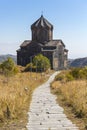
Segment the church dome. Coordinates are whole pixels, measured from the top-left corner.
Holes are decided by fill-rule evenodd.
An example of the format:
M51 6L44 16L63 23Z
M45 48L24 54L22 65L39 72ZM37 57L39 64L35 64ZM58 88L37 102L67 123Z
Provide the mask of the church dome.
M47 21L43 16L42 14L41 17L35 22L31 25L31 29L36 28L40 28L41 27L49 29L53 29L53 25L49 22L48 23L48 19Z

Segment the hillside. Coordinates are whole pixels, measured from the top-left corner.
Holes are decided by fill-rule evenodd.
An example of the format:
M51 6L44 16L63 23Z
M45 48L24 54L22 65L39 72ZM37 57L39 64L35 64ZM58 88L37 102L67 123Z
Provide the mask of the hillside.
M73 60L69 60L69 66L72 67L80 67L87 66L87 57L83 57L85 58L78 58Z
M8 55L0 55L0 62L3 62L4 61L9 57L13 59L15 63L17 63L17 59L16 55L6 54Z

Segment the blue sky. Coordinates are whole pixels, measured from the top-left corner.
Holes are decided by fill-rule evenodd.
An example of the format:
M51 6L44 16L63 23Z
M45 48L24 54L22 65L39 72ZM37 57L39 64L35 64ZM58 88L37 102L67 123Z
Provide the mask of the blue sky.
M27 39L31 39L31 32L30 28L31 24L37 20L41 15L42 10L43 12L43 14L46 19L53 24L54 28L54 32L53 33L54 39L62 39L66 46L66 47L69 51L69 58L76 58L83 57L87 57L87 0L0 0L0 55L3 54L16 54L16 51L19 47L22 42Z

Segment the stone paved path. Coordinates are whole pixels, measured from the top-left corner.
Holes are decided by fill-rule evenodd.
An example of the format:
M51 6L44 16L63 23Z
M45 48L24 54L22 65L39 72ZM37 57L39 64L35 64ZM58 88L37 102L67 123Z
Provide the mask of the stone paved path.
M48 81L36 89L34 93L33 94L32 101L30 106L30 110L28 114L29 114L29 121L27 125L27 129L30 130L79 130L76 126L76 125L71 122L66 116L63 112L64 111L62 107L59 106L56 102L56 96L51 94L50 91L50 84L53 80L55 76L58 72L55 72L49 79Z

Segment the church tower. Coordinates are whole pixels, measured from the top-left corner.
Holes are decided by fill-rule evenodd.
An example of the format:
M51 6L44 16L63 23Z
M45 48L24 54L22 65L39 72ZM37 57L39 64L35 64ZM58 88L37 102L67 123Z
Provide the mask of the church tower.
M47 41L53 40L53 25L46 20L43 16L42 14L41 17L35 22L31 25L32 37L32 41L41 42L39 43L49 42Z

